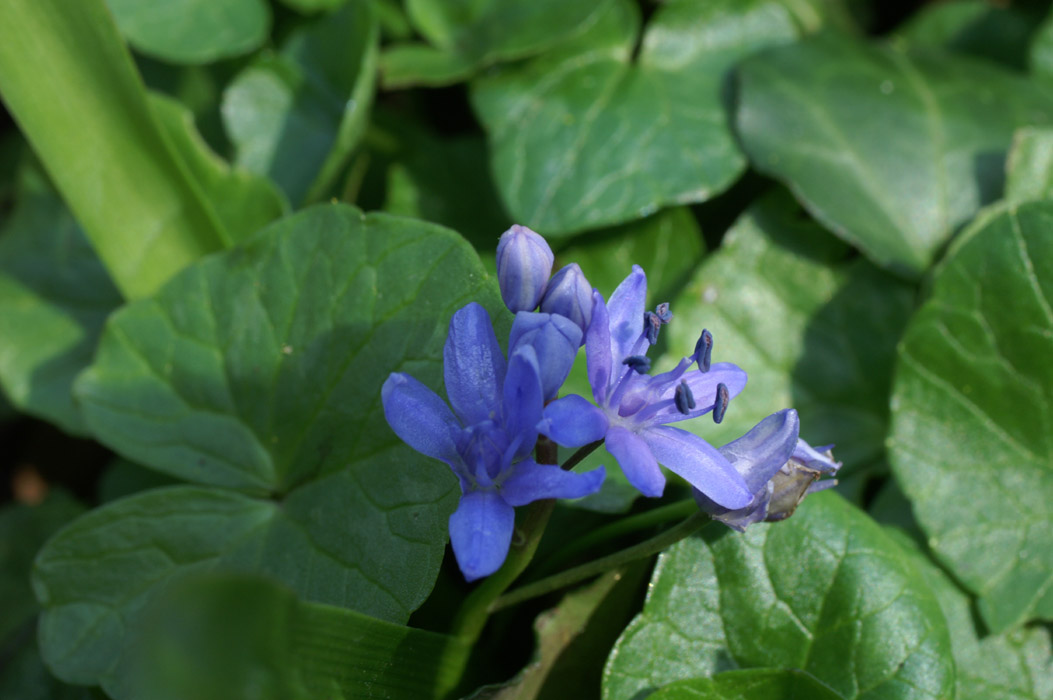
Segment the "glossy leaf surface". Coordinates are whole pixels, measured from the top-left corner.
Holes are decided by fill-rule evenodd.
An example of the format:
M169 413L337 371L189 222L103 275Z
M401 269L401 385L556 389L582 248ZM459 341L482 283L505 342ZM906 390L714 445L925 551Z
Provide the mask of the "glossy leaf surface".
M1053 305L1053 241L1048 234L1053 224L1053 203L1046 201L999 208L982 217L961 237L936 275L932 297L913 318L900 348L893 398L893 419L889 452L896 479L913 503L914 512L937 557L979 598L979 609L986 622L996 633L1034 617L1053 619L1053 395Z

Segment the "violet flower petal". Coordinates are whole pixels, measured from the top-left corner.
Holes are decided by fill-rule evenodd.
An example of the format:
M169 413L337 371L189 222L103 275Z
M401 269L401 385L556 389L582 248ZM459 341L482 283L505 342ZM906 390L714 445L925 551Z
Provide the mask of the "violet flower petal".
M592 321L588 329L585 342L588 379L597 403L601 404L605 402L609 384L611 380L613 360L611 354L611 338L609 326L609 315L602 296L599 292L593 291L593 302Z
M453 314L444 348L444 376L447 395L455 412L464 425L469 425L489 419L500 404L501 388L505 381L506 362L494 332L489 314L482 306L473 301Z
M544 403L537 357L533 348L528 345L516 349L511 355L507 374L503 389L503 396L505 415L505 429L508 436L520 441L514 452L515 457L524 457L532 451L537 438L537 425L541 420Z
M416 451L431 457L442 460L453 466L462 462L457 450L456 440L462 429L447 405L435 392L408 374L402 373L391 373L383 385L381 395L385 418L396 435Z
M609 423L605 413L583 397L573 394L558 399L544 407L542 419L538 425L538 431L564 447L579 447L604 438L608 430Z
M614 363L620 363L624 358L634 354L632 350L643 330L646 290L646 275L638 265L633 265L632 271L615 290L607 304L611 342L611 358Z
M471 581L490 575L499 569L507 556L514 528L514 509L495 491L473 491L463 495L457 509L449 518L450 541L459 567L467 580Z
M605 477L605 469L601 467L584 473L577 473L561 469L558 465L538 464L530 460L524 460L515 465L515 471L501 484L500 492L505 501L512 506L522 506L540 499L557 498L571 499L583 497L598 492Z
M797 412L793 409L785 409L765 418L743 436L719 448L719 452L728 460L743 477L749 490L754 494L758 494L791 457L796 446L800 424Z
M514 313L522 311L532 311L536 309L541 300L549 280L554 259L553 253L544 238L525 226L514 225L501 236L497 247L496 260L498 281L502 298L508 308Z
M651 449L640 436L620 426L612 426L607 433L605 447L614 456L630 484L647 497L660 497L663 493L666 480Z
M641 437L653 454L657 461L682 477L689 483L719 505L732 509L746 507L753 499L753 494L747 487L743 478L718 450L701 438L681 429L665 426L654 426L641 432Z

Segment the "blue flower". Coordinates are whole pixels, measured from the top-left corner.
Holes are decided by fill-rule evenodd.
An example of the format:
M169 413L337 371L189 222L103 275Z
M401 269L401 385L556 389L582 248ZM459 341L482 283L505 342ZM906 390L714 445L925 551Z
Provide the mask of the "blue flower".
M496 256L497 275L502 298L508 308L514 313L535 310L541 301L549 281L554 260L553 253L544 238L525 226L514 225L499 238Z
M542 368L550 362L560 366L566 363L561 347L571 347L571 362L579 340L574 336L564 343L534 344L525 339L513 344L507 363L498 343L486 310L472 302L453 315L444 349L444 377L447 395L453 411L436 393L406 373L392 373L381 388L385 416L393 431L414 450L447 463L460 481L462 494L458 508L449 519L450 539L458 565L469 582L498 570L507 556L514 528L514 507L549 498L578 498L598 491L605 474L603 467L584 474L563 471L558 465L538 464L529 457L535 445L543 407Z
M538 430L563 446L574 447L605 439L605 446L618 461L629 482L646 496L661 496L666 481L658 465L663 464L725 508L739 508L747 505L754 496L739 473L725 457L702 438L667 424L703 415L740 392L746 384L746 373L733 364L715 363L706 371L686 373L700 353L683 359L673 371L648 377L646 351L657 338L657 331L664 319L671 318L668 308L660 308L661 313L645 313L646 278L642 269L635 265L630 275L618 287L607 304L597 291L593 296L592 320L586 334L587 371L596 405L575 394L556 400L546 407Z
M582 340L591 320L593 290L577 263L570 263L554 274L548 283L540 308L542 312L558 314L572 320L582 332Z
M752 501L745 507L733 509L723 507L695 489L694 496L701 509L717 520L739 531L744 531L748 525L763 521L778 521L790 516L806 495L836 485L836 481L816 482L822 474L834 474L842 465L833 461L828 449L816 450L798 436L799 420L795 410L785 409L766 418L742 437L720 448L720 452L732 463L754 495Z

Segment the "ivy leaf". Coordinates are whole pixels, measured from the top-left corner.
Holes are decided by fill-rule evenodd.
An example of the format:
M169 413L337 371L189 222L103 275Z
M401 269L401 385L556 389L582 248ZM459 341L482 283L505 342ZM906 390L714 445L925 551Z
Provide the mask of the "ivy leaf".
M1048 234L1053 222L1053 202L1041 201L999 208L979 218L957 242L936 276L932 297L913 317L901 346L892 400L893 414L889 453L895 477L912 502L916 516L939 560L978 597L983 620L997 633L1035 617L1053 619L1053 366L1048 362L1053 350L1053 242Z
M88 424L101 441L132 461L199 485L148 491L113 502L76 521L50 542L37 561L36 591L46 610L41 626L42 651L61 678L80 683L107 682L124 645L126 624L163 582L186 572L214 567L271 574L307 600L347 607L400 624L429 595L443 554L447 519L455 505L458 486L448 467L406 448L386 425L379 398L381 384L391 371L407 371L437 389L441 382L441 351L450 314L472 299L502 308L495 285L468 244L453 232L431 224L336 205L314 207L273 225L234 250L204 259L175 278L154 297L127 306L110 318L94 363L76 385Z
M679 2L662 4L642 31L637 8L618 1L585 34L527 63L497 67L472 83L472 102L492 145L492 168L503 198L514 219L551 237L632 220L672 204L704 201L733 183L746 166L726 120L723 93L727 71L745 56L761 48L791 42L801 33L795 11L808 6L772 0L721 0L704 3ZM639 55L633 49L641 32Z
M1015 134L1007 165L1006 199L1015 202L1025 201L1031 199L1046 199L1053 198L1053 129L1022 128Z
M813 700L842 700L841 696L831 690L808 674L795 670L750 669L720 673L710 678L702 678L674 682L648 697L652 700L791 700L795 698Z
M876 523L834 493L812 495L787 522L754 525L742 536L723 529L709 529L700 537L681 541L659 558L642 613L630 624L611 653L604 676L604 700L640 698L669 683L739 668L795 668L807 672L848 700L894 696L902 700L943 699L953 693L954 669L947 629L937 601L918 577L910 559Z
M0 380L5 392L21 411L45 418L72 434L85 434L86 427L71 394L75 376L89 364L106 317L123 301L79 226L41 173L31 168L23 168L17 207L8 219L0 237L0 365Z
M910 277L922 273L951 234L982 206L1000 197L1004 183L1004 158L1016 127L1053 123L1053 94L1038 85L988 63L956 55L931 52L912 54L890 48L825 36L750 58L740 68L740 105L736 120L745 150L756 167L786 183L819 221L880 264Z
M335 13L321 17L290 34L279 55L266 55L240 73L224 91L221 110L225 127L236 149L235 162L253 172L269 176L277 183L294 205L323 198L344 166L366 127L375 85L375 65L379 32L371 2L351 2Z
M525 58L539 53L585 31L615 0L583 3L558 0L486 0L482 2L438 0L409 0L407 7L409 19L430 44L415 42L397 44L387 49L382 56L381 67L385 87L394 88L421 85L439 86L451 84L469 77L481 68L494 63Z
M105 0L121 32L135 48L145 54L174 63L199 64L244 54L260 46L269 34L271 19L269 7L263 0L169 0L160 3L153 0Z
M835 455L846 464L842 475L856 474L882 460L889 417L888 398L897 342L913 307L913 288L861 259L845 260L846 246L805 216L785 191L779 190L762 197L734 224L719 250L707 257L672 305L675 318L666 330L670 352L660 362L670 365L692 351L702 328L710 330L714 338L713 361L733 361L749 373L747 388L732 402L722 424L715 426L708 418L679 424L719 446L737 438L766 416L792 406L800 412L802 436L813 445L836 443Z

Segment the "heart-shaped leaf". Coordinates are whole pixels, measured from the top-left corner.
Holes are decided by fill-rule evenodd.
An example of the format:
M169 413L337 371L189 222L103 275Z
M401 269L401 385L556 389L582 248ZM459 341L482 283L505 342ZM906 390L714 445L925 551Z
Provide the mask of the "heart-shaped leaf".
M736 668L796 668L809 673L846 699L892 697L902 700L943 700L954 691L954 668L946 625L937 601L919 578L908 555L870 518L833 493L813 495L786 522L754 525L743 535L711 527L700 537L682 541L659 558L643 611L626 630L610 655L604 677L605 700L638 698L677 680L701 677Z
M236 249L204 259L177 276L154 297L129 305L110 318L95 363L76 385L88 424L101 441L135 462L204 486L180 486L144 492L109 504L76 521L51 541L36 563L36 591L46 610L41 626L42 652L61 678L82 683L108 682L125 645L126 622L170 578L209 567L269 573L309 600L343 606L399 623L428 596L442 558L447 518L455 506L457 485L447 466L409 450L386 426L379 398L381 384L391 371L407 371L437 389L441 382L441 350L450 314L471 299L501 309L496 287L467 243L453 232L431 224L335 205L312 208L269 227Z
M730 185L746 166L730 130L723 101L727 70L745 56L761 48L793 41L801 32L795 10L803 6L778 0L716 0L703 3L677 2L662 4L642 30L638 10L630 3L616 2L587 33L527 63L496 68L472 83L472 102L489 135L492 151L492 167L501 195L515 220L553 237L634 219L671 204L704 201ZM639 55L633 49L641 33Z
M892 401L893 417L888 454L897 480L913 503L914 513L937 557L979 598L979 611L996 633L1034 617L1053 619L1053 362L1053 237L1053 201L1039 201L1001 208L981 217L959 240L937 274L932 297L912 319L901 345Z
M826 36L752 57L740 67L740 100L737 123L744 147L755 167L785 182L819 221L859 248L877 263L914 277L924 270L955 229L972 218L980 207L1000 197L1004 182L1004 159L1017 126L1053 123L1053 91L990 64L963 56L933 52L910 54L896 49Z

